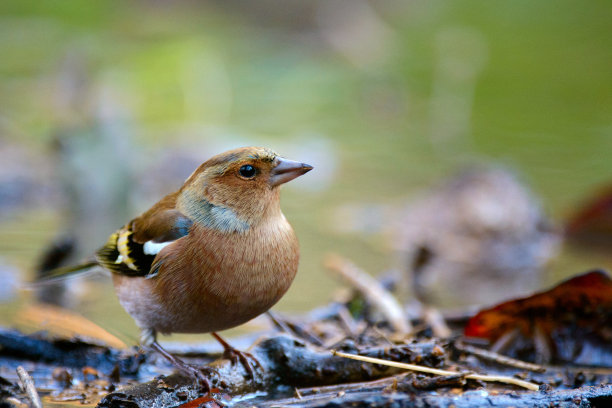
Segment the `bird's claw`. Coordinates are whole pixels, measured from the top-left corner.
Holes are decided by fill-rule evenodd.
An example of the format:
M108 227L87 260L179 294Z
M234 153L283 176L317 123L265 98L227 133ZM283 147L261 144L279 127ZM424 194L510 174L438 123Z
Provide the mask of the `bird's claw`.
M205 394L210 393L212 389L210 380L204 373L202 369L196 366L189 364L184 364L178 368L194 379L197 387L199 391Z
M259 361L252 355L247 352L242 352L234 348L216 333L212 332L212 336L221 344L224 350L223 357L229 360L235 365L239 360L240 362L250 377L250 378L255 379L254 372L255 372L249 360L250 358L259 368L263 368Z
M211 384L209 379L204 373L202 368L185 363L183 360L167 352L156 340L151 343L151 348L155 350L181 371L195 379L197 387L201 392L210 393L211 389Z
M259 361L251 354L247 352L243 352L232 347L230 348L226 348L224 351L223 357L229 360L234 364L240 362L248 374L251 378L255 378L255 371L251 362L252 360L258 368L263 368L262 367Z

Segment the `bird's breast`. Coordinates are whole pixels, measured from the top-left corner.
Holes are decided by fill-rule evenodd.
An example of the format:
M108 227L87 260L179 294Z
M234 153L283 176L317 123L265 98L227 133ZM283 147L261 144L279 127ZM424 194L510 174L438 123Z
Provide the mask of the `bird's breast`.
M163 322L157 322L155 328L163 332L206 332L227 329L245 322L266 311L277 302L288 289L296 274L299 260L299 249L297 239L290 225L282 215L276 220L259 225L239 233L225 233L196 226L189 235L179 240L163 261L163 268L158 277L154 279L154 296L167 312Z

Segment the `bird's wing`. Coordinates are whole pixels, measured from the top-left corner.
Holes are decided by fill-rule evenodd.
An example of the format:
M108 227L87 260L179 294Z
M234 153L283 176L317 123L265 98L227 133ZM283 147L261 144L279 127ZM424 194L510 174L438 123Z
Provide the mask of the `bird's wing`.
M151 268L156 255L166 246L189 233L193 221L174 208L165 210L158 210L146 213L130 222L110 236L108 241L97 253L97 259L100 264L112 272L129 276L153 277L158 271Z

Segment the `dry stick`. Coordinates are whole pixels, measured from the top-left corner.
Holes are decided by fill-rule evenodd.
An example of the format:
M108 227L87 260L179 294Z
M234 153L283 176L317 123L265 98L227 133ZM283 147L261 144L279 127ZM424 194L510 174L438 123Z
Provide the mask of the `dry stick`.
M515 342L520 333L520 328L515 328L508 331L498 338L490 348L491 352L501 353L505 351L509 346Z
M534 330L534 337L533 335L535 349L536 353L536 362L543 363L549 363L552 359L552 348L549 341L549 337L545 334L544 330L539 323L536 322Z
M440 311L432 307L428 306L424 306L423 311L423 315L425 322L430 325L435 336L442 338L447 338L451 336L452 332L446 323L444 318Z
M28 373L22 366L17 366L17 373L20 379L24 389L31 403L32 407L37 408L43 408L42 403L35 387L34 382L32 378Z
M321 386L297 389L295 391L299 393L296 397L272 401L272 407L282 407L297 403L306 404L311 401L315 401L321 399L329 399L337 397L342 392L348 392L354 390L361 390L389 385L396 383L398 378L402 378L407 374L400 374L392 377L380 379L372 381L345 384L341 384L326 386Z
M535 372L542 373L546 371L546 368L540 365L535 364L516 359L491 351L472 346L460 341L458 341L453 345L460 351L472 354L481 358L487 359L496 363Z
M332 355L361 361L383 365L432 374L445 376L461 374L461 373L445 370L436 369L428 367L405 363L384 360L376 358L344 353L332 350ZM536 384L510 377L502 376L494 376L475 374L470 373L465 375L466 379L478 380L488 382L498 382L516 385L522 387L535 391L539 390L539 386Z
M323 346L323 342L316 336L307 330L297 330L290 326L286 320L284 320L271 311L267 311L266 313L276 327L280 330L290 335L295 336L309 343L313 344L317 346ZM294 327L298 327L295 324Z
M287 324L276 316L276 314L271 311L267 311L266 313L271 320L274 325L280 330L288 334L294 334L293 332Z
M357 324L356 323L350 312L346 306L344 306L338 309L338 316L340 323L343 327L345 331L351 338L355 338L357 334L356 329Z
M396 333L403 334L411 333L412 328L403 309L397 300L375 279L348 260L339 256L334 254L329 254L324 262L326 268L337 273L353 287L361 293L370 303L376 307L382 312Z
M344 384L339 384L324 386L320 386L304 388L301 388L300 391L303 397L313 394L320 394L331 393L346 390L362 389L386 386L390 384L397 383L398 379L402 379L408 375L408 373L401 373L393 376L375 380Z

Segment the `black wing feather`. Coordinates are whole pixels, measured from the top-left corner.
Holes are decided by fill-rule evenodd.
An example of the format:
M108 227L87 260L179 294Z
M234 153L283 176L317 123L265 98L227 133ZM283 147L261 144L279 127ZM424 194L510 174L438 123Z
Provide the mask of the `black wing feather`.
M155 255L144 254L143 245L133 240L131 233L122 229L110 236L108 241L105 246L98 250L96 254L97 259L100 264L111 272L129 276L145 276L149 274ZM117 243L120 234L126 234L129 233L126 244L128 249L129 259L125 259L119 251Z
M104 267L112 272L128 276L152 277L157 274L158 268L151 270L156 255L146 254L144 251L144 244L134 240L134 231L132 230L133 222L129 224L112 234L107 242L96 254L97 261ZM193 222L189 218L185 217L181 215L176 217L173 223L167 231L161 236L151 239L152 242L158 243L174 241L188 234Z

